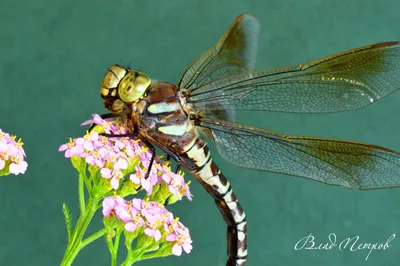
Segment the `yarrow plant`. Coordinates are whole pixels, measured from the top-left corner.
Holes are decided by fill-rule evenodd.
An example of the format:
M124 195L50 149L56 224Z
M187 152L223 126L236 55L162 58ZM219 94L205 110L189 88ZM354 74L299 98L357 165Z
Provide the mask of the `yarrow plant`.
M24 159L26 156L24 149L22 147L24 143L20 140L16 141L15 142L16 136L10 136L8 133L4 132L0 128L0 176L12 174L16 175L20 174L24 174L27 168L28 164Z
M166 203L170 205L185 197L191 201L192 196L188 187L189 183L185 183L182 172L176 173L172 172L168 162L163 162L157 156L146 178L152 154L143 143L130 137L106 137L100 133L105 133L109 135L126 135L128 131L124 124L110 119L103 119L98 115L93 115L93 119L85 122L81 125L95 124L96 126L82 138L71 139L68 143L60 146L59 151L65 152L65 157L70 159L75 169L79 172L78 191L79 197L80 215L73 229L71 215L67 205L63 204L63 210L66 222L68 235L68 244L61 266L71 265L82 248L104 235L111 255L111 265L117 265L117 259L120 237L124 235L127 254L122 266L130 265L141 260L172 255L180 256L183 252L190 253L192 246L192 241L188 229L165 208ZM102 207L104 228L90 236L85 237L85 233L94 215ZM138 199L137 194L140 190L145 190L145 195Z

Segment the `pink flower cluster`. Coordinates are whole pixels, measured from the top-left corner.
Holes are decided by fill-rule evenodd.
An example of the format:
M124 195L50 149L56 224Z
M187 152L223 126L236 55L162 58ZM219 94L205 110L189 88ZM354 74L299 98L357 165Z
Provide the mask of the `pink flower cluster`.
M152 154L140 141L127 137L105 137L100 135L94 131L90 131L82 138L71 139L69 143L60 146L59 151L65 151L65 157L69 158L74 156L78 156L85 159L88 164L99 167L102 178L110 179L110 184L114 189L118 189L120 181L124 176L123 171L127 169L130 162L134 159L140 159L141 164L135 167L136 172L128 177L135 184L139 184L146 190L148 195L151 195L153 186L163 181L167 184L171 193L176 195L180 200L184 194L190 200L191 196L188 185L184 181L182 175L171 172L170 168L168 167L157 158L154 162L148 178L144 178L147 172ZM85 121L82 125L92 124L101 125L104 129L104 133L117 135L126 134L127 130L124 125L115 121L102 119L99 115L95 114L93 120Z
M132 232L141 227L145 227L144 232L147 236L152 237L157 243L162 237L163 230L167 234L165 240L174 243L172 250L172 253L177 256L181 255L183 249L186 253L190 253L192 246L192 241L190 237L189 230L180 222L173 218L173 214L167 211L162 204L155 202L147 201L140 199L134 199L129 202L118 196L111 196L104 199L103 204L103 216L108 217L114 216L125 224L125 230Z
M24 157L26 157L23 147L22 149L23 143L20 138L17 143L15 140L17 136L11 136L7 133L3 132L0 128L0 171L1 171L8 166L8 171L12 174L18 175L19 174L24 174L26 170L28 165L26 161L24 161Z

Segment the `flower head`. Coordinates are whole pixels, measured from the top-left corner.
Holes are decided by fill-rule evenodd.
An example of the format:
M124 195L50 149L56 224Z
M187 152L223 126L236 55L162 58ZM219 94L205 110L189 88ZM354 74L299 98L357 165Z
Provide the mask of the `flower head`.
M183 177L183 173L179 174L173 172L169 171L164 171L164 172L161 177L162 177L163 181L167 184L170 192L175 195L180 199L182 199L182 195L185 195L190 201L192 198L192 196L189 190L188 184L186 184Z
M172 213L167 211L162 204L135 198L131 201L127 201L118 196L111 196L103 199L103 216L108 217L115 216L120 221L124 223L125 230L132 232L144 226L144 234L153 238L155 242L160 241L164 232L167 234L165 240L173 243L172 253L177 256L181 255L183 249L186 253L190 253L192 247L191 245L192 241L190 237L189 231L178 219L174 219Z
M0 175L5 175L10 173L16 175L20 174L24 174L26 170L28 165L24 158L26 155L24 150L22 147L24 143L20 140L16 141L15 142L16 136L10 136L8 133L4 132L0 128Z
M65 151L65 157L68 158L76 156L84 159L87 164L97 167L101 173L101 177L109 180L111 187L115 190L120 189L122 181L128 181L140 186L146 191L148 196L152 195L153 187L161 182L166 183L169 187L170 192L175 195L180 199L184 196L191 200L189 188L185 183L182 174L173 173L157 156L150 170L149 169L150 160L153 155L143 143L133 137L119 137L118 135L126 134L130 131L121 122L108 119L102 119L99 115L94 114L93 119L85 122L81 125L86 125L92 123L102 127L104 132L113 135L117 137L105 137L93 130L81 138L71 139L69 143L60 146L59 151ZM139 161L142 163L133 167L135 171L132 174L125 171L130 168L132 161ZM129 174L128 178L124 178L126 174Z
M182 252L182 248L186 253L190 253L190 252L192 248L192 241L190 237L189 230L182 223L177 220L179 219L176 219L169 222L169 228L168 232L170 232L171 233L166 236L166 240L174 243L172 250L172 253L177 256L180 256Z

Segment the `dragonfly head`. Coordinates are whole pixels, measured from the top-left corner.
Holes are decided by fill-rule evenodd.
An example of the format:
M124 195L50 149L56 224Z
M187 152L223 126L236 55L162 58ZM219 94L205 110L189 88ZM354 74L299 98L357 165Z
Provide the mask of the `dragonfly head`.
M112 65L109 69L105 75L102 83L102 87L100 91L100 96L104 99L106 108L114 113L119 113L125 104L134 102L140 99L150 84L152 80L144 73L135 71L124 68L117 65Z

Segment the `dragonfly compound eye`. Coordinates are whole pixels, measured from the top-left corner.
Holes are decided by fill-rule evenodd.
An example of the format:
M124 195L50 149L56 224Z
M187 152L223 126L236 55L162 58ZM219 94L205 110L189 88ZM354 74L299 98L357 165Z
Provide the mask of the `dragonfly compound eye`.
M101 94L106 96L109 92L110 90L115 89L126 74L127 70L117 65L112 65L109 69L105 75L102 84Z
M121 81L118 87L118 93L121 100L125 102L132 102L138 100L145 92L148 86L150 85L151 81L149 77L145 74L141 72L131 71L129 71Z

